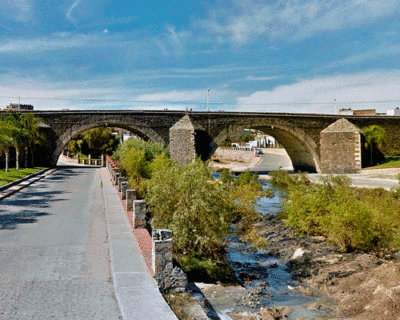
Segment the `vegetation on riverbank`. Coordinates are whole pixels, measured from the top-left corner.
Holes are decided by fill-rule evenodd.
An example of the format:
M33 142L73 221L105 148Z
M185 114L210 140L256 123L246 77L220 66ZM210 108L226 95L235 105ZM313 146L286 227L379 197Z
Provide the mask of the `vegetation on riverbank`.
M43 168L36 167L34 168L25 168L17 170L18 169L13 168L9 168L8 172L5 171L5 169L1 169L0 172L0 185L2 186L4 185L20 179L32 174L42 169Z
M169 159L168 152L162 145L135 139L131 139L120 145L112 158L118 162L124 172L129 178L130 187L135 188L141 198L145 198L150 210L153 226L157 228L166 228L171 229L173 233L175 258L185 271L194 274L206 274L208 279L218 280L231 277L232 270L225 265L225 255L226 249L225 236L230 233L230 224L235 220L239 236L246 241L253 241L260 246L265 245L265 241L253 229L253 222L260 217L254 208L256 197L263 194L262 186L249 171L234 178L229 172L223 172L219 180L214 179L210 170L207 165L198 159L193 163L186 166L181 166Z
M337 245L341 250L349 252L354 251L374 252L378 254L384 254L391 251L400 249L400 209L399 188L390 192L380 189L358 189L349 187L349 181L345 176L329 177L325 178L321 184L313 184L303 175L292 176L285 172L279 171L272 174L272 183L287 186L287 195L284 201L285 211L282 216L286 224L298 232L310 235L323 235L331 242Z
M385 158L385 162L382 163L369 168L367 169L372 169L377 168L377 169L381 168L385 168L400 167L400 156L388 156L386 157Z

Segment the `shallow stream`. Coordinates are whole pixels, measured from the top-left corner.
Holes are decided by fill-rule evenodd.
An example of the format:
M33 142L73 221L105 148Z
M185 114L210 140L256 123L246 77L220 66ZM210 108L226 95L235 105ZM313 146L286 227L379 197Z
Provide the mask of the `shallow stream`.
M301 295L295 292L299 283L294 280L285 264L277 258L263 252L255 250L253 247L242 243L235 235L229 236L228 255L228 263L235 269L236 275L242 282L240 289L231 286L219 290L215 288L203 291L206 298L221 319L232 319L229 314L235 311L244 311L255 312L261 309L261 307L275 307L286 306L290 307L292 311L287 319L312 319L323 315L318 311L306 309L310 303L323 302L324 298L319 292L313 292L312 297ZM283 209L280 200L284 191L274 188L274 198L264 197L257 200L257 210L264 215L271 214L276 214ZM271 186L269 182L263 181L264 188L268 188ZM274 237L273 233L270 237Z

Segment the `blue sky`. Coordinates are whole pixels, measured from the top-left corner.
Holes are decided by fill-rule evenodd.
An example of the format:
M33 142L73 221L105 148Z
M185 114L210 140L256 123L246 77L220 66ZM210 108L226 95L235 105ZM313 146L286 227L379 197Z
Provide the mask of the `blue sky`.
M179 109L207 110L207 91L209 87L209 110L284 112L336 113L339 108L346 107L361 109L375 108L379 113L400 105L400 0L339 0L335 1L313 0L249 1L241 0L214 1L192 0L165 1L73 0L0 0L0 106L6 106L11 102L32 103L37 110L56 109Z

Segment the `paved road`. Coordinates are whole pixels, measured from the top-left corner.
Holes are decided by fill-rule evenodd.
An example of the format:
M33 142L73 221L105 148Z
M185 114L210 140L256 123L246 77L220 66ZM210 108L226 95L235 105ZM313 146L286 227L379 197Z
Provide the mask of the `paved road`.
M283 149L263 149L263 154L260 155L261 159L259 163L252 169L256 170L260 172L266 172L278 170L279 168L290 171L293 170L293 166L289 157Z
M64 168L4 200L0 201L0 319L121 319L116 301L111 277L104 203L101 186L100 170L89 168Z

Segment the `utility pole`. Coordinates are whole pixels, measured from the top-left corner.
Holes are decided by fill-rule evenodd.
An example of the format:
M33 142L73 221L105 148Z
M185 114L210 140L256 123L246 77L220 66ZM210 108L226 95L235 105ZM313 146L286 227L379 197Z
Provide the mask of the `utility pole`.
M209 96L210 88L208 88L207 91L207 111L209 114ZM210 116L208 113L208 132L210 132Z

